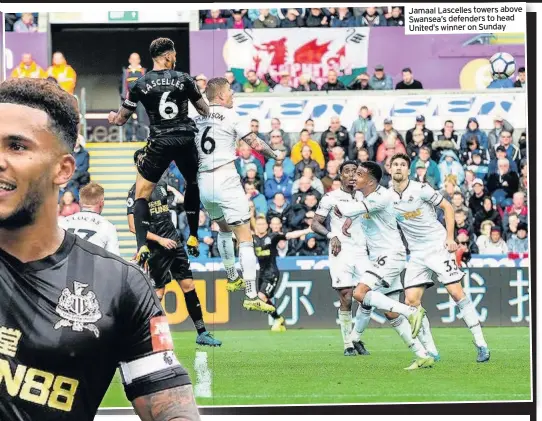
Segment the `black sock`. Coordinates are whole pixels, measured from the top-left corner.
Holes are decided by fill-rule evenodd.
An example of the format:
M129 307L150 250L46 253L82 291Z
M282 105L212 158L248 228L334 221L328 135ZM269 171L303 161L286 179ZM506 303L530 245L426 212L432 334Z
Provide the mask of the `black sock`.
M206 331L199 299L195 290L194 290L184 293L186 305L189 314L197 330L198 334L200 334Z
M197 183L187 183L185 197L184 206L187 216L188 223L191 236L197 237L199 221L200 200L199 193L199 188Z
M136 233L137 248L138 252L142 246L146 244L146 239L150 224L151 217L147 199L143 198L140 198L135 201L134 208L134 222Z
M278 313L276 309L270 314L273 319L279 319L281 317ZM269 304L274 306L274 305L270 299L268 299L267 302Z

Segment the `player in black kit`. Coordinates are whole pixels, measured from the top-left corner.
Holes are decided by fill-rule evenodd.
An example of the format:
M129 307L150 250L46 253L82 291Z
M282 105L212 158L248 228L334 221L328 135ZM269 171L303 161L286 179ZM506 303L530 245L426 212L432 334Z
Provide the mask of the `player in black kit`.
M258 296L263 301L273 305L271 301L274 296L279 281L280 273L277 263L277 259L278 253L277 246L279 242L299 238L312 232L311 228L285 233L287 234L269 232L268 228L268 224L265 216L258 216L255 223L254 246L260 269L258 280ZM271 330L277 332L281 332L286 330L284 318L275 311L269 315L275 320Z
M209 109L192 77L185 73L174 70L176 62L176 53L173 41L167 38L158 38L150 44L150 54L154 63L153 69L137 80L130 90L128 96L117 112L111 112L109 116L109 124L123 125L127 122L139 103L143 103L150 120L150 134L147 145L143 149L136 162L137 172L134 215L138 253L136 258L139 264L143 265L149 254L146 239L151 217L149 210L148 201L155 185L171 162L175 162L186 181L185 207L190 231L187 247L190 254L197 257L199 253L197 235L200 204L197 181L198 159L195 137L198 131L192 119L188 117L188 102L190 101L200 115L208 115Z
M0 379L0 421L92 421L117 368L121 371L126 394L142 421L151 421L181 419L200 420L189 377L176 358L166 316L149 280L137 267L59 227L57 221L57 205L59 186L68 182L76 169L72 154L77 136L78 114L68 93L49 81L37 79L13 79L0 84Z
M164 296L166 285L173 280L177 280L184 294L187 310L197 330L198 334L196 341L197 345L216 346L221 346L222 342L215 338L206 329L198 296L195 287L189 261L184 249L180 238L172 221L168 205L167 188L167 178L168 172L167 170L159 181L151 194L149 205L151 217L151 224L147 236L149 242L150 256L147 262L151 280L154 284L155 291L160 299ZM135 231L133 214L134 210L135 184L129 192L127 202L127 210L129 227L131 232Z

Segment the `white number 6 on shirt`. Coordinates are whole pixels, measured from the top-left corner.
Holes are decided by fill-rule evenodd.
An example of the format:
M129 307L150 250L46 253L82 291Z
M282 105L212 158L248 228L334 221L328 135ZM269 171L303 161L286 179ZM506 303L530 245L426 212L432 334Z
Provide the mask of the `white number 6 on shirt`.
M172 119L176 117L178 113L178 105L173 102L168 102L167 99L171 91L167 91L169 92L164 92L161 98L159 105L159 112L162 118L167 120Z

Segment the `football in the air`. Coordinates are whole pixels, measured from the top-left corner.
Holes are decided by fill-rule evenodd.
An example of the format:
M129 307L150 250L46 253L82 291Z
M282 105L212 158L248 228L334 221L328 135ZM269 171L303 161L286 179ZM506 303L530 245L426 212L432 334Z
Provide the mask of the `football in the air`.
M504 52L500 52L495 54L489 59L491 68L491 71L494 78L501 78L501 79L510 77L514 74L516 67L516 63L514 57L508 53Z

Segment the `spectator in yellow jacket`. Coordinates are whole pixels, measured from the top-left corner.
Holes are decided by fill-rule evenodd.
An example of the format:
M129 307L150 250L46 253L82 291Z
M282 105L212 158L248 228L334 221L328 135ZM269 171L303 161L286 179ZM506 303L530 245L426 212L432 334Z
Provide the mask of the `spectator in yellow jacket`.
M58 82L62 89L69 93L73 95L75 90L77 76L75 71L67 62L64 56L61 52L54 52L52 60L52 66L49 67L48 72L48 76L55 78Z
M302 154L302 150L305 145L309 146L312 152L311 158L317 162L322 171L325 167L325 161L323 153L321 148L319 144L310 138L309 133L307 129L303 129L300 134L300 139L292 148L291 159L295 165L303 159Z
M11 78L38 78L42 79L47 77L47 73L34 61L30 53L24 53L22 56L22 60L18 67L14 68L11 74Z

